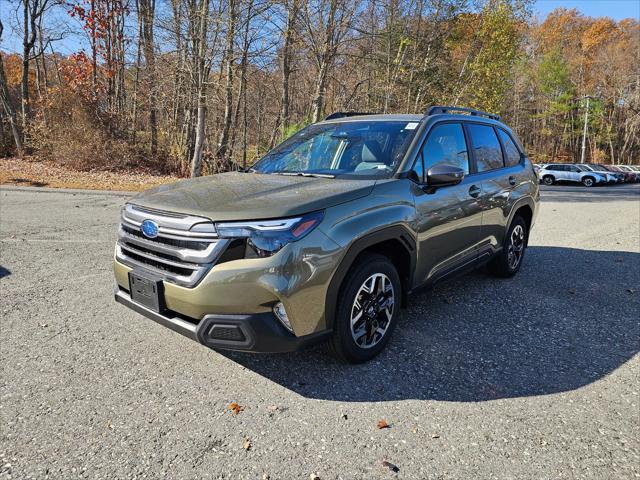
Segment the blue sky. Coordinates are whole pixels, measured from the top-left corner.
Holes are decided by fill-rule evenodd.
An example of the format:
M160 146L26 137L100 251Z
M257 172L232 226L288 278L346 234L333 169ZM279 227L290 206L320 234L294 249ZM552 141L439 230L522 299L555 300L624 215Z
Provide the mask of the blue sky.
M544 19L546 15L556 8L563 7L570 9L575 8L584 15L594 17L607 16L616 20L620 20L626 18L640 18L640 0L537 0L534 6L534 12L540 19Z

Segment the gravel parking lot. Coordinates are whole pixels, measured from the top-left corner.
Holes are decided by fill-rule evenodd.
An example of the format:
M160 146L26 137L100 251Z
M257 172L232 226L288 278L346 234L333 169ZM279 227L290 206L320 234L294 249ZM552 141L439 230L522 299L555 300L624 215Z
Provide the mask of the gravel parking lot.
M640 478L639 348L640 344L640 185L592 188L556 186L544 189L541 210L521 272L514 280L499 280L479 271L413 297L386 352L373 362L356 366L341 365L326 355L322 348L286 355L259 355L213 352L116 304L112 298L111 260L119 211L124 195L0 188L1 431L0 448L0 478L234 478L309 479L313 473L321 479L489 479ZM244 409L235 415L227 408L234 401ZM384 459L400 468L396 474L382 464ZM379 420L385 420L391 428L376 429Z

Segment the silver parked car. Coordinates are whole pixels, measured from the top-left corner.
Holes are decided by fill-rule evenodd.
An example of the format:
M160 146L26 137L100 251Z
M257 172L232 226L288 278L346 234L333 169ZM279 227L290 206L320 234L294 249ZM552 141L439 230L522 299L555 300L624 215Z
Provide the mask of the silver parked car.
M599 184L607 184L607 177L605 173L594 172L575 164L548 164L539 170L538 175L541 182L546 185L552 185L558 182L564 182L581 183L588 188Z

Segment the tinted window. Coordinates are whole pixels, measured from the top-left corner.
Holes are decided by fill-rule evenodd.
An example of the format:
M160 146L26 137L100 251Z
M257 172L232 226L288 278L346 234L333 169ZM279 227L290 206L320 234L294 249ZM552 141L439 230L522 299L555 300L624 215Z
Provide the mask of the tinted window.
M510 166L514 166L519 164L521 159L520 152L511 138L504 130L498 129L498 132L504 148L505 158L505 165L509 167Z
M483 172L504 167L500 144L492 127L483 125L473 124L468 124L473 145L477 168L477 172Z
M469 173L469 165L467 149L463 130L461 124L452 123L450 124L441 124L434 127L430 132L422 151L424 162L424 170L427 171L435 165L450 165L462 169L466 174Z

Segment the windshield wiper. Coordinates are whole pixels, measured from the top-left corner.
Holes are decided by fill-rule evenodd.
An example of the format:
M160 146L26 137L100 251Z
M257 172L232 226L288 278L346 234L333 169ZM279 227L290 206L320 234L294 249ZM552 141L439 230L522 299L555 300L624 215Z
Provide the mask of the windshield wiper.
M273 172L273 174L287 176L300 176L305 177L326 178L335 178L335 175L327 174L314 173L302 172Z

